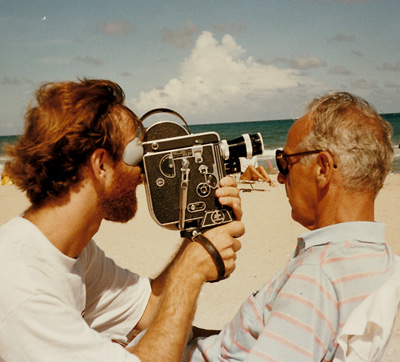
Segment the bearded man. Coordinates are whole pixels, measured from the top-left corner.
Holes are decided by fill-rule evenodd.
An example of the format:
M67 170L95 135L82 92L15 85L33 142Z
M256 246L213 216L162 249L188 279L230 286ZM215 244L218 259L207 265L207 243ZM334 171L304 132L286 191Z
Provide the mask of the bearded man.
M48 83L40 87L36 93L37 104L27 109L25 129L17 144L8 148L9 162L6 170L17 186L27 194L32 205L20 216L0 227L0 361L85 361L178 361L189 336L197 299L204 282L216 280L218 275L214 262L200 243L185 240L177 254L161 275L152 281L117 266L92 240L104 219L119 222L128 222L136 213L136 187L141 181L142 170L139 164L143 154L141 146L144 130L140 120L124 104L124 93L118 85L108 80L84 80L77 82ZM221 204L232 207L237 221L210 230L204 234L219 252L225 265L225 277L234 270L236 253L242 247L236 238L244 233L239 194L234 180L228 177L221 180L221 187L216 193ZM112 341L127 342L133 329L139 330L148 329L146 336L134 347L127 349Z

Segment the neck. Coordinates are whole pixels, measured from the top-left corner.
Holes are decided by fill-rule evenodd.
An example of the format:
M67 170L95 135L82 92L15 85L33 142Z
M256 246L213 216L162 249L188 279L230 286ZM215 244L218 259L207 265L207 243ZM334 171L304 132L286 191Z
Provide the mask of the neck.
M99 229L102 219L98 214L95 203L96 197L86 192L84 188L80 188L77 192L72 191L63 198L48 202L43 206L39 208L30 207L23 216L34 224L35 224L53 245L66 255L72 258L77 258L84 248Z
M340 193L332 195L325 200L321 201L317 210L316 227L314 228L318 228L326 226L345 222L358 221L374 221L375 219L374 208L375 196L370 193L358 193L340 192Z

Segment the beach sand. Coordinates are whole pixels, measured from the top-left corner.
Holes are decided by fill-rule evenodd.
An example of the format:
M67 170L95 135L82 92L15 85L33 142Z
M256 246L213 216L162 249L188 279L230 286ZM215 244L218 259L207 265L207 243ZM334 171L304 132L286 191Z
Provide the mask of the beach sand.
M201 328L221 329L234 315L243 301L245 301L250 293L258 289L281 268L294 250L297 236L305 232L304 228L291 219L291 211L283 186L270 187L262 183L240 185L244 189L241 193L246 233L241 239L242 247L238 254L236 271L227 279L218 283L207 283L202 290L194 323ZM155 277L170 260L180 243L179 232L163 229L154 222L149 214L143 184L138 189L138 212L135 218L126 224L104 222L94 238L99 246L120 265L145 276ZM377 198L376 207L376 220L386 222L386 238L394 253L400 255L400 184L400 175L388 175L384 186ZM18 215L29 205L25 195L12 186L0 186L0 225ZM383 361L400 361L400 313L393 329L392 337L386 350Z

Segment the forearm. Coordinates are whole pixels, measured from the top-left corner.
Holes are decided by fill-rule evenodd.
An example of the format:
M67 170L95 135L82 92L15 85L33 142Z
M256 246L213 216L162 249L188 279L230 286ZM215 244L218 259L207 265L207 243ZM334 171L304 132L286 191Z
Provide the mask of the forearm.
M198 298L201 288L205 280L203 276L194 272L189 258L184 257L185 250L183 254L179 255L169 267L156 281L156 288L163 284L164 290L159 303L159 307L150 327L137 346L132 347L129 351L134 353L143 361L153 361L157 360L168 361L179 361L188 340L195 311L196 302Z
M186 239L170 266L153 282L153 289L148 308L139 324L141 328L148 328L146 333L136 346L128 349L144 361L179 361L188 339L195 311L196 304L202 285L207 281L213 281L218 279L218 272L210 255L199 242L191 242ZM225 267L225 276L233 272L235 268L236 251L240 250L241 244L234 236L241 236L244 231L243 223L235 221L210 230L204 235L217 247Z
M148 329L157 314L160 307L163 295L166 289L167 282L170 272L172 265L180 258L188 243L191 241L185 238L179 250L172 260L165 268L155 279L151 281L152 292L145 311L142 317L134 329L141 331Z

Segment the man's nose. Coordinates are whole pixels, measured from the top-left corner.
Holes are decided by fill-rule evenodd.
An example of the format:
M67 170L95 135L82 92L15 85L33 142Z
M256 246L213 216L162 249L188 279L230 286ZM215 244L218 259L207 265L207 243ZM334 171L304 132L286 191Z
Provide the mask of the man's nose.
M278 183L283 184L285 183L286 178L287 177L283 175L279 172L277 179Z

